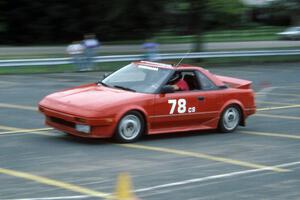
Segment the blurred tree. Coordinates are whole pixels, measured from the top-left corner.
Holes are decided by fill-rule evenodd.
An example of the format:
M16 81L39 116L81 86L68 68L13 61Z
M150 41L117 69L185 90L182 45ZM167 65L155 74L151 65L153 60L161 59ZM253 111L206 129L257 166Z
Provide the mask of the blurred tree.
M194 35L194 44L193 51L201 51L201 36L203 32L209 30L207 29L212 29L228 27L236 27L240 25L243 21L243 16L245 11L245 7L241 0L173 0L168 2L167 6L168 10L172 17L169 18L176 20L170 21L169 19L168 23L173 23L173 26L171 26L177 33L181 34L181 33L185 34Z
M110 0L111 9L109 13L105 17L106 21L111 23L106 23L106 27L107 26L111 27L111 33L116 33L118 39L143 39L151 37L154 33L161 29L164 23L164 13L165 15L164 3L167 1L161 0L152 1L144 0L123 0L121 6L119 0Z
M207 1L205 0L188 0L189 4L190 2L189 13L189 22L188 27L190 31L191 34L194 35L194 44L193 51L197 52L201 51L202 47L201 45L202 43L201 39L202 33L204 30L205 25L206 23L204 19L205 13L206 13L206 9Z
M279 4L281 7L282 5L281 10L286 10L286 13L290 16L291 22L294 25L300 25L300 0L287 0L289 1L283 0L278 0L273 2L275 4Z
M86 33L97 33L101 38L101 40L130 39L140 39L148 37L160 28L163 22L164 6L164 0L151 1L143 0L123 0L122 2L115 0L75 0L71 1L67 0L45 0L41 1L21 0L14 0L12 1L6 0L7 5L5 14L7 26L7 37L11 42L20 43L54 43L69 42L73 40L78 40L82 39L82 35Z
M279 25L283 26L296 25L300 25L300 0L288 0L290 1L282 0L275 0L268 2L270 3L266 5L255 9L255 20L259 22L263 22L270 25Z
M212 29L216 28L215 27L220 28L227 27L225 28L232 27L237 27L241 25L242 24L245 11L246 8L244 4L241 0L208 0L206 12L205 17L207 28Z
M9 41L21 44L24 43L56 43L60 42L68 37L72 38L74 35L78 34L78 25L73 21L78 19L78 14L80 10L80 6L76 7L75 0L71 2L74 2L71 7L68 0L51 1L51 0L36 1L26 0L15 0L13 1L7 1L6 24L7 22L7 37Z
M263 22L270 25L288 25L291 23L291 19L289 11L285 8L285 2L280 0L281 1L275 0L264 6L260 8L257 8L256 13L256 20L259 22Z
M168 29L174 32L182 34L189 34L195 36L195 50L199 51L201 47L201 36L203 31L210 28L234 26L240 21L243 10L243 7L239 0L158 0L154 1L144 0L80 0L45 0L41 1L23 0L0 0L0 4L5 3L5 11L0 13L0 27L1 25L1 19L5 19L5 31L6 35L5 39L10 43L26 44L55 43L70 42L76 40L81 40L84 34L89 33L95 33L101 41L108 40L146 39L152 36L163 29Z
M0 0L0 37L2 37L2 35L6 28L5 25L6 27L5 13L4 15L5 9L5 7L6 1L2 0Z
M166 25L167 29L171 29L172 33L176 33L182 35L193 35L194 41L194 45L192 51L201 51L201 36L204 30L206 24L205 17L207 0L169 0L166 5L166 13L167 18Z

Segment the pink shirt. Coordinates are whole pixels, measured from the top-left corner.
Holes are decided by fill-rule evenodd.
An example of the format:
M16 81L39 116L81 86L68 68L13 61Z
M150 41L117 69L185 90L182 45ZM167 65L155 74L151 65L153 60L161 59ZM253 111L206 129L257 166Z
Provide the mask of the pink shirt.
M185 80L181 79L176 83L176 85L181 91L185 91L189 90L189 87Z

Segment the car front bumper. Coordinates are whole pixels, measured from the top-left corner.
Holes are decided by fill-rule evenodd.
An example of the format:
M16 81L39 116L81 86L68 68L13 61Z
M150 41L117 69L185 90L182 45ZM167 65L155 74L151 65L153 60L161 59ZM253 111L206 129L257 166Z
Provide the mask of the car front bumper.
M115 120L112 118L87 118L80 116L78 116L61 112L55 110L40 106L39 109L46 117L45 123L49 126L72 135L88 138L107 138L111 137L114 133L115 126ZM80 127L79 129L78 126L89 126L89 131L85 130L80 131Z

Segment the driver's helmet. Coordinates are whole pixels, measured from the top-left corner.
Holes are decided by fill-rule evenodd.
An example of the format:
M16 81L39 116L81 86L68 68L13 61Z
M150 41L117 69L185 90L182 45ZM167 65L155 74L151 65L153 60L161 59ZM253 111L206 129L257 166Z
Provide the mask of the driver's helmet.
M168 82L170 84L174 84L175 83L182 78L182 74L179 72L175 72Z

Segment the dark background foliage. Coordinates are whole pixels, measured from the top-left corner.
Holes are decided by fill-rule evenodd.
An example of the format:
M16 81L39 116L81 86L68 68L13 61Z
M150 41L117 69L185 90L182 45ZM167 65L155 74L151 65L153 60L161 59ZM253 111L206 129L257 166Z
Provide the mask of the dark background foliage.
M165 33L179 35L195 35L200 36L203 31L215 29L226 29L239 28L252 23L262 23L272 25L289 25L292 23L297 23L300 14L300 0L275 0L269 5L261 7L247 7L239 0L157 0L153 1L145 0L46 0L39 1L24 0L0 0L0 40L1 44L59 44L82 39L83 35L89 33L95 33L101 41L134 40L148 39L157 34Z

